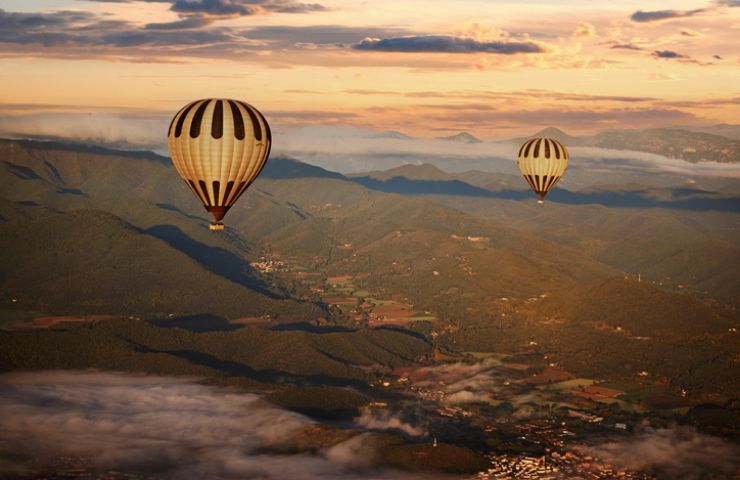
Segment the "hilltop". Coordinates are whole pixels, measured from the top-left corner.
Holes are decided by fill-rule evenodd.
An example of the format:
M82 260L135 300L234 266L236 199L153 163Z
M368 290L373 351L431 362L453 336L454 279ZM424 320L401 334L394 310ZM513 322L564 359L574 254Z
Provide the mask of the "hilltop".
M473 144L482 143L482 141L473 135L467 132L460 132L460 133L448 136L435 137L436 139L461 143L468 144Z
M617 150L625 150L652 153L689 162L709 162L732 163L740 162L740 141L737 137L737 126L719 126L715 128L684 127L631 130L608 130L589 136L572 136L555 127L548 127L530 136L508 140L517 144L533 137L548 137L556 139L568 147L596 147Z

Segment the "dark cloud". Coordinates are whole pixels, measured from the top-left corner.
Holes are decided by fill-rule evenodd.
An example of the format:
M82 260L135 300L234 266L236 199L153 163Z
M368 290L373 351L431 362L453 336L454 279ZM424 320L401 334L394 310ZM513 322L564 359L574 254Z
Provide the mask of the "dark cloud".
M150 24L141 29L127 22L107 20L89 13L82 14L78 12L58 12L35 14L6 12L0 9L0 42L20 45L39 44L48 47L70 47L74 46L97 47L111 46L126 47L147 45L162 46L202 45L217 42L226 42L232 39L225 29L213 29L183 32L176 31L180 29L192 28L202 19L185 19L181 22L166 24Z
M348 50L351 45L368 36L387 36L408 34L407 30L396 28L359 27L353 28L336 25L292 26L275 25L241 29L229 26L213 26L218 17L204 13L183 14L180 19L172 22L150 23L143 26L126 21L107 19L104 15L74 12L14 13L0 9L0 51L13 56L24 54L68 58L89 58L112 57L138 61L173 61L179 58L222 58L233 59L238 54L240 58L259 50L290 50L314 48L331 48L335 50ZM291 8L310 4L282 1L271 3L271 8ZM279 65L285 62L285 57L264 58L260 61Z
M625 44L615 44L610 47L610 48L615 49L623 49L639 51L643 49L642 48L636 45L627 43Z
M190 16L177 21L161 23L152 23L145 25L144 30L173 30L196 29L205 27L214 22L213 19L207 17L197 16Z
M674 51L668 50L657 50L652 53L656 58L673 59L684 59L688 58L687 56Z
M169 10L185 15L195 14L221 17L246 16L269 13L308 13L328 10L324 6L316 3L303 3L290 0L87 0L92 2L105 3L132 3L136 1L141 1L151 3L166 3L171 5Z
M265 41L280 47L288 47L297 44L330 45L351 45L366 37L378 37L409 34L408 30L397 28L359 27L346 27L338 25L286 26L275 25L250 28L241 32L243 36L256 40Z
M423 36L412 36L377 39L373 38L367 38L352 46L357 50L370 51L424 53L467 53L480 52L500 54L539 53L544 51L541 46L531 42L509 41L503 41L483 42L470 38L457 37L441 35L427 35Z
M631 20L642 23L687 17L703 13L707 10L705 9L697 9L688 11L670 10L648 11L639 10L631 15Z
M287 1L289 2L273 2L267 6L269 10L279 13L306 13L327 11L328 9L321 4L313 3L300 3Z
M219 16L241 16L254 15L260 11L258 6L253 1L247 2L236 0L177 0L171 5L171 10L180 13L195 13Z

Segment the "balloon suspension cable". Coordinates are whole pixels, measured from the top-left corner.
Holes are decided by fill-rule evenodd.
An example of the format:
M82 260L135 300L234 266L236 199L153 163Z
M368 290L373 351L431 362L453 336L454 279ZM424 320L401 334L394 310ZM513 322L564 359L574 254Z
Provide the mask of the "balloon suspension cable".
M544 195L542 194L540 194L540 198L537 201L537 203L541 205L544 204Z
M224 230L224 224L221 222L214 222L209 225L209 230L218 231Z

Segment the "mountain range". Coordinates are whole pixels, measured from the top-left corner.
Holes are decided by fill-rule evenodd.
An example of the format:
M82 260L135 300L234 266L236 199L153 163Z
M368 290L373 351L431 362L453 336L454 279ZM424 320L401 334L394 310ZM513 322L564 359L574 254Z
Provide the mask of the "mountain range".
M269 251L318 271L323 276L346 274L361 278L359 286L390 298L406 299L417 310L434 312L439 319L437 345L452 350L517 351L532 342L562 357L562 362L574 371L607 374L616 354L612 347L601 353L594 346L609 344L638 359L614 374L627 377L644 364L656 373L703 391L736 392L737 384L726 374L734 362L732 327L738 323L740 240L736 197L711 190L609 185L586 192L562 192L540 207L523 185L513 186L518 177L486 172L449 173L430 165L412 165L350 177L289 158L270 159L262 175L227 218L227 229L218 235L208 231L206 214L163 156L68 144L6 140L0 142L1 230L0 281L5 317L12 319L24 312L76 315L89 314L144 318L158 322L199 315L204 323L243 317L298 318L310 325L334 321L327 306L281 276L256 272L250 264ZM243 361L224 353L200 349L189 360L228 370ZM301 337L312 350L326 353L327 370L340 371L332 352L313 343L310 331ZM149 340L115 346L155 353L164 348ZM685 362L673 362L668 351L690 345L693 350ZM407 358L430 352L427 342L405 355L393 347L392 354ZM402 339L420 338L417 331L401 329ZM366 331L365 326L343 325L353 331Z
M702 162L735 163L740 161L740 143L735 129L708 129L662 128L631 130L611 130L599 133L595 135L577 137L569 135L556 128L550 127L536 133L532 137L547 137L554 138L569 146L590 147L618 150L627 150L657 154L669 158L678 159L693 163ZM519 138L514 140L517 144L527 138ZM730 135L730 137L723 136L721 132Z

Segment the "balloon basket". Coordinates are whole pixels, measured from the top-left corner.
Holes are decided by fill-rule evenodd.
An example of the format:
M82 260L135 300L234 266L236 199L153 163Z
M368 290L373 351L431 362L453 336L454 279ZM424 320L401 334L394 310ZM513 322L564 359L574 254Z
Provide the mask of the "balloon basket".
M209 230L218 231L224 230L224 224L220 222L216 222L218 223L211 223L209 226Z
M539 199L538 201L537 199L537 203L540 205L544 204L544 200L543 199Z

